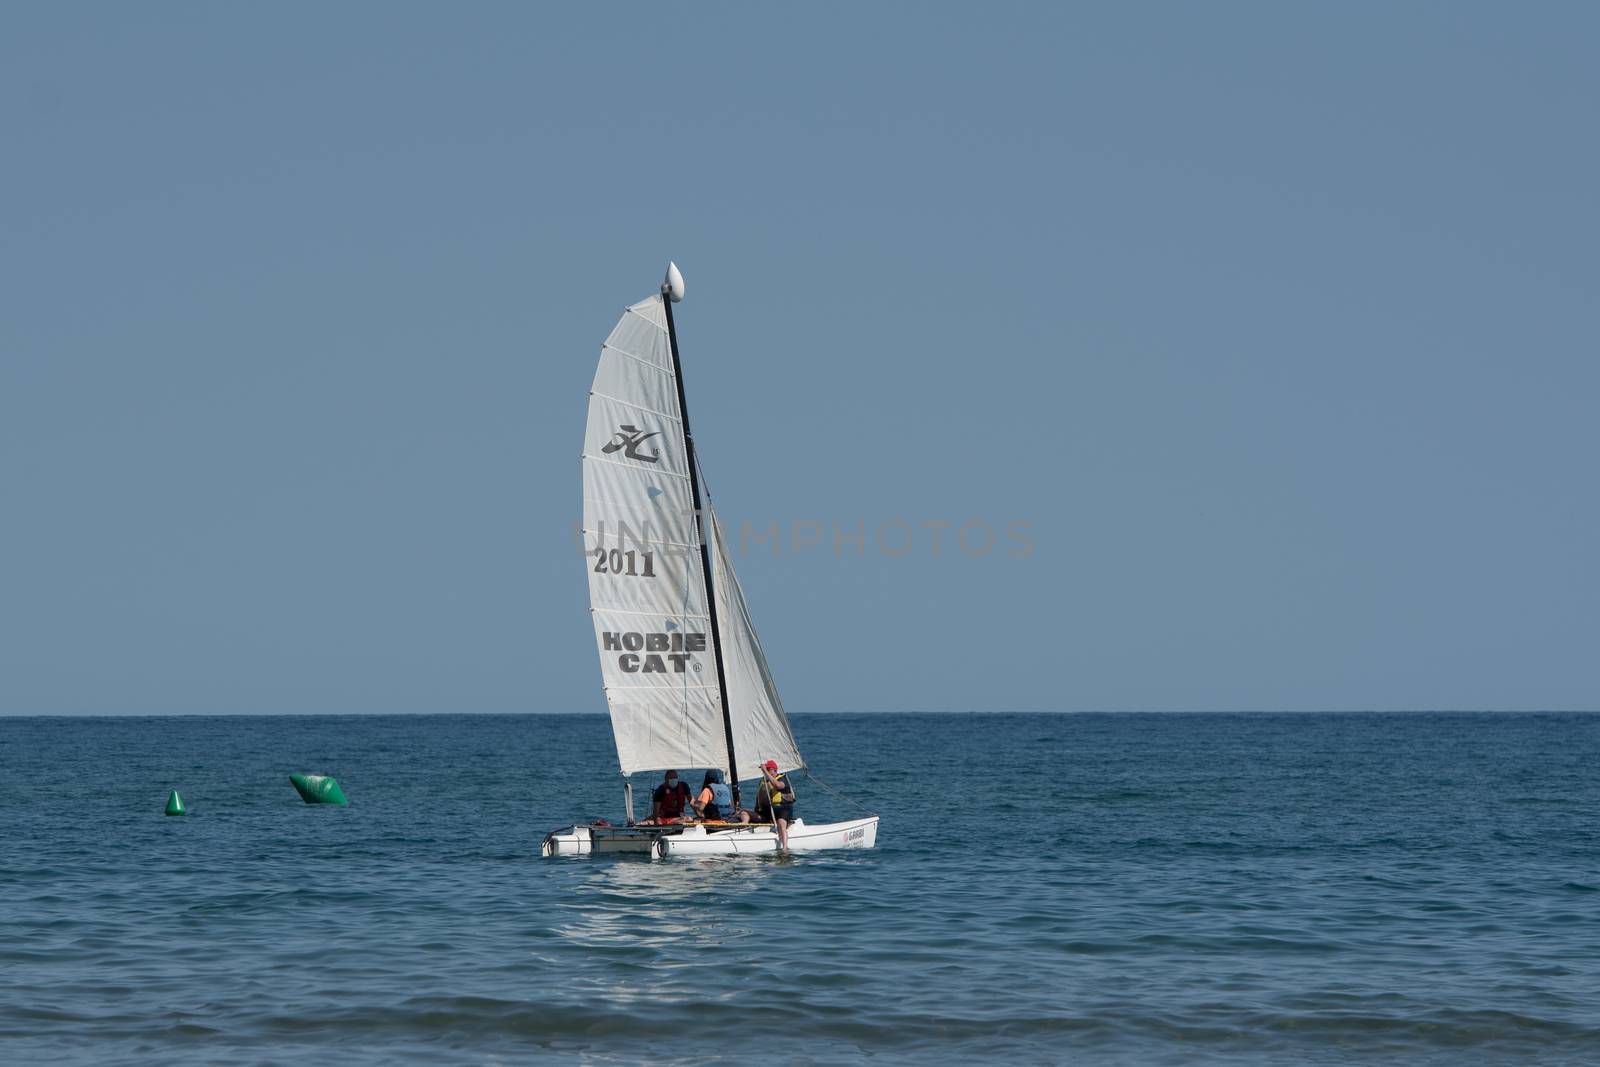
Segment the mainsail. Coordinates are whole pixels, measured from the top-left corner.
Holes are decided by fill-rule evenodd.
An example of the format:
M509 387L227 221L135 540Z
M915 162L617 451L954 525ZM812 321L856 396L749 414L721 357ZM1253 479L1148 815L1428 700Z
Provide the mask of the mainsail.
M727 739L732 735L735 779L755 777L758 763L774 758L785 771L802 765L714 515L708 512L711 542L702 542L692 446L686 430L665 297L657 295L628 307L604 344L591 393L584 450L584 535L592 617L622 773L677 767L732 767ZM708 584L703 559L714 558ZM707 587L716 590L708 606ZM719 659L727 674L719 680Z

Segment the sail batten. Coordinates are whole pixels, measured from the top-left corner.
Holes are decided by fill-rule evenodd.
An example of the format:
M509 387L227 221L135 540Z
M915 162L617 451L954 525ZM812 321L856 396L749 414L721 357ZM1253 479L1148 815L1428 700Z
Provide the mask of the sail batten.
M603 399L634 408L647 414L674 421L682 421L675 415L653 409L632 400L607 395L591 390L591 396L599 396Z
M609 607L604 610L611 614L636 615L642 618L652 618L657 617L658 613L647 612L631 611L614 607ZM679 617L694 619L703 619L709 617L705 615L695 615L691 613L679 613ZM596 609L591 608L591 612Z
M645 686L628 686L611 685L602 687L608 692L621 692L647 690L653 690L655 687ZM695 685L693 686L685 686L682 688L691 689L716 689L716 686L705 686Z
M645 357L608 344L603 344L602 350L616 353L639 362L652 370L671 376L673 372L668 368L661 367L651 362Z
M582 454L582 459L592 462L609 464L628 469L629 465L621 461L610 459L604 456L596 456L586 452ZM661 471L656 473L670 477L688 480L688 475L670 471Z

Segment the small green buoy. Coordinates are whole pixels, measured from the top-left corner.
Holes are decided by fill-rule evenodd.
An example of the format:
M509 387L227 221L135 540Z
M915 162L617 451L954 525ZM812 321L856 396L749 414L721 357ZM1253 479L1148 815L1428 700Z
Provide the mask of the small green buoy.
M289 780L306 804L322 804L347 805L348 801L336 780L327 776L311 774L291 774Z
M182 816L187 814L187 810L179 793L174 788L170 793L165 806L165 816Z

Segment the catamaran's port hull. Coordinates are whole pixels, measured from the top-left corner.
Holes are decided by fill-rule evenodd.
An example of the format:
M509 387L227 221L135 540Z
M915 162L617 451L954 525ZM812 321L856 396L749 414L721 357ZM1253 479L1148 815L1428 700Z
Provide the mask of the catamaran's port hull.
M617 853L651 854L658 833L644 828L608 827L596 827L577 825L554 831L546 836L540 849L543 856L572 856Z
M775 853L780 848L777 833L769 824L712 830L700 825L668 828L571 826L547 835L540 850L544 856L563 856L620 853L649 854L661 859L679 856ZM874 848L879 817L874 816L845 822L809 825L799 819L788 829L790 851L809 851L849 848Z

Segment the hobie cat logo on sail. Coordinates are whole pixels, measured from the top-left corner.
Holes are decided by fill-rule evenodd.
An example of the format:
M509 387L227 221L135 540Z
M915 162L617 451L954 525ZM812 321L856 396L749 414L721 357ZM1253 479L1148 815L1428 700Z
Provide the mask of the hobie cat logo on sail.
M645 432L633 425L623 424L609 443L602 448L602 453L611 454L623 449L626 458L652 463L657 463L661 455L658 448L647 455L639 451L639 447L648 439L659 435L661 431Z
M622 652L617 661L620 669L626 673L684 673L688 667L691 653L704 653L706 646L705 633L659 632L618 632L602 631L602 647L605 652Z

